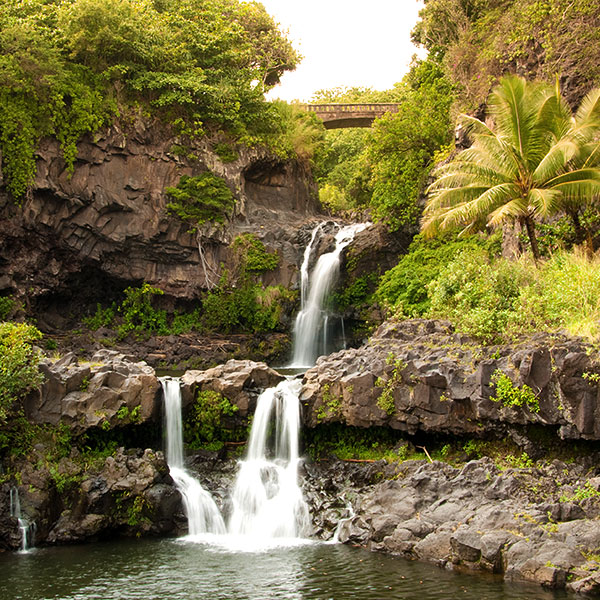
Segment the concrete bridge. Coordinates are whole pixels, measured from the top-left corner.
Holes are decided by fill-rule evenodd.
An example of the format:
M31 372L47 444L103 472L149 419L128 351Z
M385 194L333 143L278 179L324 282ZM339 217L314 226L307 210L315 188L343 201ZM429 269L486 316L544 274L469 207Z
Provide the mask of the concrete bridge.
M375 119L388 112L397 113L399 105L394 103L370 103L336 104L332 103L330 104L302 104L298 106L303 110L315 113L323 122L326 129L346 128L355 127L370 127Z

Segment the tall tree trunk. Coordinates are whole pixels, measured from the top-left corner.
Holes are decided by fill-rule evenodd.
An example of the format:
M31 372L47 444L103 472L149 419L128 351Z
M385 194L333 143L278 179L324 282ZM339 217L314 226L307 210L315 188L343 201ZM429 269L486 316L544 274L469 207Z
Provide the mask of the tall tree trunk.
M535 231L535 223L533 217L529 215L523 218L526 229L530 243L533 256L536 263L540 260L540 255L538 243Z

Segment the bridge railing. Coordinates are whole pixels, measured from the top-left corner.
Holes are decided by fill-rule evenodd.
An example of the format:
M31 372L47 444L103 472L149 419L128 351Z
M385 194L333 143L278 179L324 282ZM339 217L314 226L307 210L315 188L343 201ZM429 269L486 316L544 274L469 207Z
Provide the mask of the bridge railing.
M299 107L303 110L310 112L317 112L321 113L326 112L344 112L361 113L369 112L373 113L398 112L398 104L392 103L366 103L338 104L330 103L328 104L300 104Z

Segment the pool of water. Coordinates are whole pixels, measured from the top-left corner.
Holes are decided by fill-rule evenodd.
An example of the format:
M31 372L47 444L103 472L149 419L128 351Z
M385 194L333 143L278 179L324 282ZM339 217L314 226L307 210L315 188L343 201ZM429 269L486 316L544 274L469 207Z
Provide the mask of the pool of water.
M181 539L131 540L66 547L36 549L27 554L0 554L0 599L5 600L114 600L264 600L271 599L304 600L350 599L379 600L389 598L408 600L445 600L449 599L480 600L551 600L572 598L563 593L546 591L538 587L506 583L492 576L459 574L416 562L412 562L341 545L314 543L249 551L231 544L224 545Z

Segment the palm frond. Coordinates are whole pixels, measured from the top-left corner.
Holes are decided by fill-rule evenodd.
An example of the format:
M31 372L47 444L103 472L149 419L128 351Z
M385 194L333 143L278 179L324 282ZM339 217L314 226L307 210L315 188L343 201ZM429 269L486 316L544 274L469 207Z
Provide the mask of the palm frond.
M530 190L527 199L528 206L533 208L536 214L543 216L547 216L558 211L561 206L562 192L556 189L536 188Z
M493 227L497 227L507 221L515 220L523 216L526 210L526 203L522 197L517 197L499 207L489 215L488 224Z
M543 184L550 179L564 173L568 163L576 156L578 149L577 145L572 140L564 138L552 146L546 156L541 160L532 174L532 181L537 185Z
M595 88L588 93L581 102L575 116L576 123L589 122L589 121L596 122L600 121L600 88Z

